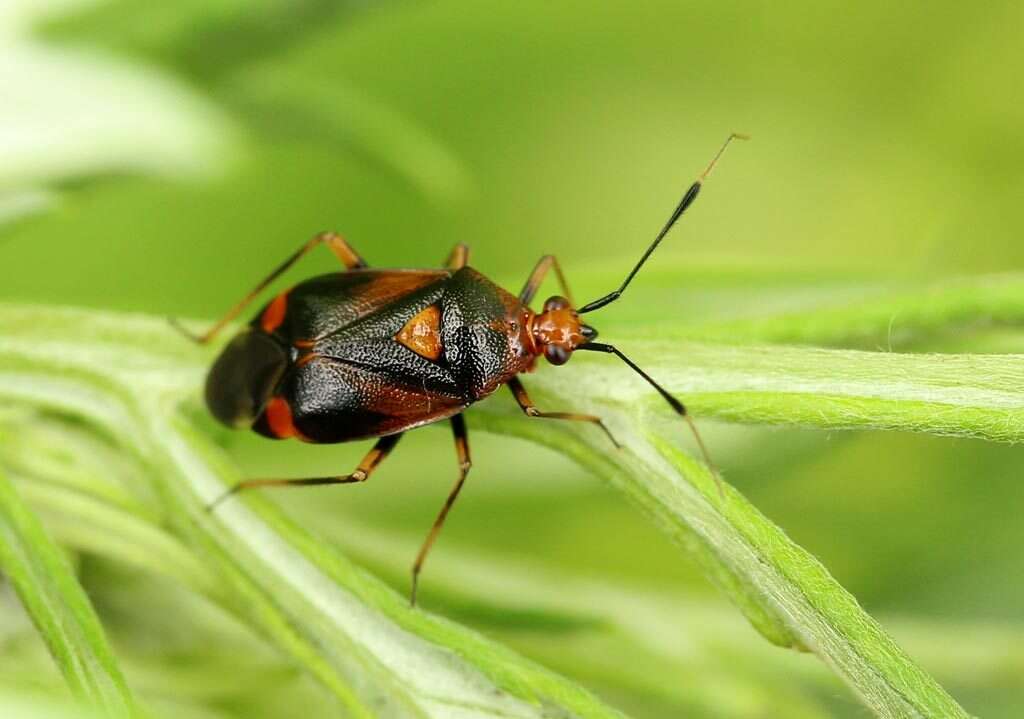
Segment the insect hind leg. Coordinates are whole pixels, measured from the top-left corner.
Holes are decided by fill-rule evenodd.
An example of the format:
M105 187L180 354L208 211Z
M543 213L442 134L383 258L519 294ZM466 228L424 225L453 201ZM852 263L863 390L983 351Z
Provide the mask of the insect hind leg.
M207 507L207 511L211 512L225 500L244 490L265 487L292 487L355 483L366 481L383 460L389 455L402 435L398 433L380 438L351 474L344 476L322 477L294 479L259 479L245 480L235 485L222 494Z
M211 327L205 333L195 334L185 328L173 317L169 320L172 325L187 337L200 344L206 344L212 340L233 320L271 283L290 268L300 259L317 246L322 244L327 246L349 270L366 268L368 265L340 234L333 232L324 232L314 236L272 271Z
M464 418L460 413L450 418L459 464L459 475L427 536L420 549L412 568L412 580L410 598L410 605L415 607L418 587L418 578L424 562L439 534L447 516L462 488L472 464L468 441L468 435Z

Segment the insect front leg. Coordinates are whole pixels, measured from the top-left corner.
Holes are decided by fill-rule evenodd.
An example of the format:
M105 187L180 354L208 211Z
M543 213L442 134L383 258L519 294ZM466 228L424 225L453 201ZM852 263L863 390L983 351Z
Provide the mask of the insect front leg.
M188 337L201 344L207 343L217 336L222 329L235 318L255 299L258 294L311 250L321 244L326 245L349 270L365 268L367 264L339 233L325 232L314 236L262 280L205 333L197 335L182 327L175 319L171 318L171 324Z
M460 413L450 418L459 464L459 476L450 492L431 529L423 543L412 568L412 582L410 600L410 605L415 606L418 586L418 579L422 566L440 531L450 510L461 490L472 464L468 442L468 435L464 418Z
M719 473L711 459L703 440L685 406L682 402L665 389L648 374L622 352L614 346L609 344L593 342L588 342L577 349L607 353L616 356L641 377L659 393L676 413L687 423L708 467L715 479L720 497L724 498L725 494Z
M601 418L593 415L563 412L546 412L538 410L533 404L529 397L525 388L516 376L506 382L526 416L544 418L588 422L599 426L617 448L621 448L619 444L603 422Z
M398 433L381 437L363 459L351 474L344 476L306 478L296 479L255 479L242 481L225 492L208 506L207 510L212 511L221 503L228 498L242 491L255 488L276 486L291 487L324 485L353 483L366 481L383 460L388 456L398 442L402 435Z
M564 296L573 304L571 293L557 258L553 255L545 255L538 261L519 295L519 301L524 305L528 305L551 269L554 269L560 288Z

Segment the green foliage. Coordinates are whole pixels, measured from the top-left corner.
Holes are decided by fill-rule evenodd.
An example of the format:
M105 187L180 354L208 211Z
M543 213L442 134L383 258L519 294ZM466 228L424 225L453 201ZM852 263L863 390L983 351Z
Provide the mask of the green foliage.
M74 694L86 704L93 704L112 717L129 717L135 715L133 702L100 623L66 559L19 496L6 477L0 476L0 567L12 583Z
M148 475L149 502L134 512L130 498L65 483L65 491L87 491L115 521L97 522L100 512L92 511L95 533L117 532L82 544L146 568L156 556L160 570L217 603L302 665L354 715L430 715L446 706L471 706L484 714L533 716L537 707L557 708L582 717L615 714L571 684L462 629L405 606L403 599L271 508L261 497L232 503L212 515L202 508L240 478L236 470L175 408L194 393L209 356L191 349L160 320L37 308L8 307L0 318L9 332L0 354L5 400L45 416L73 417L97 439L105 438L136 458L138 472ZM710 473L675 450L672 437L636 412L650 392L620 367L594 367L571 393L549 373L538 376L537 386L552 403L586 394L630 449L616 451L588 428L551 427L484 406L484 426L551 445L621 488L690 552L771 642L815 651L881 716L966 716L941 688L910 661L823 568L735 492L719 497ZM802 422L828 428L838 410L847 419L849 407L836 408L835 395L861 404L861 418L890 405L916 430L948 433L951 401L968 402L984 412L993 398L1019 395L1013 382L987 378L975 388L961 382L952 398L940 392L949 364L960 358L904 357L894 371L890 356L862 352L710 348L705 353L689 352L692 364L685 373L662 372L671 389L701 396L699 387L680 387L680 378L717 390L713 368L723 372L721 385L760 386L759 392L711 392L719 412L742 421L764 421L764 397L781 405L781 416L791 415L796 394ZM807 363L825 378L853 365L875 385L833 382L828 395L811 386L796 366L791 376L767 369L792 366L800 354L811 354ZM59 496L39 499L71 520L85 514L75 503L59 502ZM44 536L29 535L27 551L47 556ZM876 388L889 375L903 379L894 396ZM95 631L79 640L76 649L97 651ZM40 630L52 645L58 645L50 624L40 622ZM642 357L659 351L636 340ZM63 457L79 473L77 451ZM745 374L734 370L746 356L751 367ZM600 387L617 388L601 399ZM196 568L191 556L204 558Z
M0 194L0 372L3 569L16 593L0 592L0 712L5 716L80 716L57 700L177 718L316 716L591 716L801 718L880 716L964 716L931 674L975 714L1016 718L1022 698L1019 560L1010 549L1024 542L1019 474L1022 297L1019 201L1020 103L1008 92L1021 72L1018 5L861 5L853 12L817 5L519 3L496 9L475 3L187 2L10 0L1 13ZM525 420L508 398L495 397L470 412L475 469L424 575L421 612L407 610L408 566L454 475L448 436L432 429L413 432L367 487L250 496L207 515L204 504L239 476L311 476L348 470L366 448L275 444L212 426L195 392L210 356L185 345L158 316L214 316L315 230L341 229L374 266L435 266L456 240L471 244L474 265L514 289L540 254L558 252L579 300L612 288L688 182L729 130L749 131L756 140L730 152L699 201L622 300L594 317L599 330L687 400L731 488L720 498L705 470L687 457L685 432L648 388L606 358L583 356L525 379L540 404L605 414L628 449L612 453L600 433ZM308 258L294 276L337 269L326 252ZM943 275L977 270L1004 273L948 280Z

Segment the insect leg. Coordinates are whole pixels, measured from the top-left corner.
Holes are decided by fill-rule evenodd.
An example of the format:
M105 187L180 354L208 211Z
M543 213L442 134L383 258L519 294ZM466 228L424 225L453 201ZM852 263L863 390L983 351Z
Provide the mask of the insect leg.
M600 426L616 448L620 448L619 444L603 422L601 418L593 415L562 412L544 412L537 410L530 399L525 388L516 376L506 382L526 416L534 417L589 422Z
M242 481L229 489L208 506L207 510L212 511L221 503L228 498L244 490L262 487L280 486L289 487L309 486L363 482L367 480L380 463L388 456L401 437L401 433L381 437L352 473L346 476L322 477L294 479L255 479Z
M460 269L468 265L470 251L468 246L463 243L458 243L453 248L444 265L449 269L454 270Z
M418 586L418 579L422 566L440 531L448 514L456 499L464 483L472 462L471 462L467 431L464 418L460 413L450 418L459 464L459 476L448 496L431 529L421 547L412 568L412 580L410 600L410 605L415 606Z
M573 304L571 294L557 258L553 255L545 255L538 261L519 295L519 301L526 306L533 298L549 271L553 268L564 296Z
M209 342L251 302L264 289L312 249L321 244L325 244L349 270L368 267L366 263L341 235L333 232L325 232L314 236L262 280L205 333L197 335L184 328L174 318L170 320L171 324L188 337L201 344Z

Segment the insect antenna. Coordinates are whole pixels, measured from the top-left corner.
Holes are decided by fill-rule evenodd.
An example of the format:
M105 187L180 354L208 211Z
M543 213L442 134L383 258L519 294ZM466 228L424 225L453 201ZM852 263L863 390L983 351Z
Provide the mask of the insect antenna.
M724 491L719 473L711 458L694 422L688 413L684 404L660 385L649 375L618 349L612 345L603 343L590 342L577 346L577 350L597 351L615 355L639 375L663 397L677 414L687 422L706 464L714 477L720 498L724 498Z
M577 312L582 314L599 309L618 299L647 260L681 216L697 197L704 181L709 175L728 146L735 139L750 139L746 134L732 133L723 144L705 169L685 193L670 217L656 237L618 289L579 308Z

